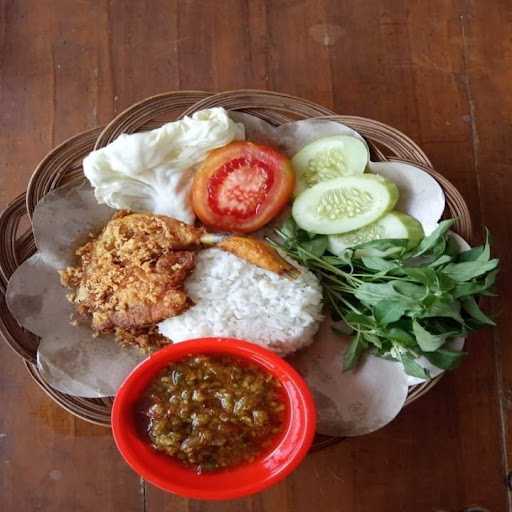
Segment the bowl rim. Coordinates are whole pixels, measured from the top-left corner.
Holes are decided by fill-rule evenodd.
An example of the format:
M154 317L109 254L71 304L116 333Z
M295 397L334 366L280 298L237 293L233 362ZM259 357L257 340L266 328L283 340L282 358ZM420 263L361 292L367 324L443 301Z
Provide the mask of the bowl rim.
M158 351L137 365L119 387L113 403L111 419L112 433L117 448L124 460L134 471L151 484L165 491L188 498L204 500L223 500L240 498L257 493L276 484L295 470L307 454L313 442L316 429L316 407L311 393L305 381L295 369L281 357L265 348L245 340L225 337L206 337L189 340L168 346ZM279 462L274 471L264 478L232 487L220 487L215 490L203 489L169 481L161 477L136 455L135 450L131 448L129 427L123 423L123 409L133 406L133 387L140 383L139 379L145 374L145 382L150 381L167 364L184 358L188 355L201 353L224 354L258 364L279 380L284 376L291 383L302 404L299 414L301 435L297 441L302 444L295 448L291 456ZM285 431L281 442L286 439L289 431ZM215 478L215 473L208 473L207 478ZM258 461L243 466L258 465ZM202 477L192 473L195 479Z

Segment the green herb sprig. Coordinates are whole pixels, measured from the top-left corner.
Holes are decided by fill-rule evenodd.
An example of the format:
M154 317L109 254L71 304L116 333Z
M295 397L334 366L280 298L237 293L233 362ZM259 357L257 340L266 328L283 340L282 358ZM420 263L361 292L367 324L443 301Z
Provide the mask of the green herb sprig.
M447 233L455 220L443 220L434 232L425 238L415 247L411 248L408 240L400 239L376 240L347 249L338 257L328 252L327 236L312 234L301 230L290 217L277 232L280 242L269 240L273 245L315 273L323 286L324 297L334 320L342 320L354 335L344 357L344 369L349 370L355 367L363 354L369 351L379 356L402 362L407 373L418 378L429 378L428 372L415 360L422 355L435 366L444 370L457 367L465 353L448 349L450 341L482 327L496 324L479 307L478 300L480 296L491 295L500 260L491 257L488 231L484 245L460 253L455 239Z

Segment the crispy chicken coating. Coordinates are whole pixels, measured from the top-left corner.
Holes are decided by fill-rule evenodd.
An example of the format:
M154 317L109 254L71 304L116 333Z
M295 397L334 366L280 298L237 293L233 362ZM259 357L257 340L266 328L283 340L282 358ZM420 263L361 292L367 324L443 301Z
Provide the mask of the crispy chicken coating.
M137 327L126 329L118 327L114 328L114 335L119 342L124 345L134 345L139 347L143 351L149 353L160 348L162 348L169 343L169 339L159 333L157 325L151 325L149 326Z
M195 250L200 247L203 230L164 216L138 213L118 212L108 223L98 237L92 239L76 251L80 264L60 272L62 283L74 290L69 297L76 307L79 314L92 316L92 329L98 333L113 332L121 342L143 345L161 344L161 340L151 326L164 319L180 314L192 305L182 285L195 266Z

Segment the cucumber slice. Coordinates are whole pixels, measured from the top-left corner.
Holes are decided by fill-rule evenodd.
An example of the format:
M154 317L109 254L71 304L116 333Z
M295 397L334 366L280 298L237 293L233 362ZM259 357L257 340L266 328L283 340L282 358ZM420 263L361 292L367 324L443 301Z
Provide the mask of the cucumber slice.
M390 212L373 223L351 232L339 235L331 235L327 238L329 242L328 247L331 252L336 255L340 255L346 248L351 247L367 242L378 239L409 239L411 247L415 247L424 236L422 225L416 219L405 214L397 212Z
M437 181L425 171L411 164L394 160L387 162L369 162L368 167L369 172L391 180L396 184L399 190L400 196L396 209L413 217L421 223L426 234L430 234L437 226L445 208L445 196L443 190Z
M338 135L319 139L305 146L292 159L292 165L297 175L295 194L296 195L320 182L345 176L363 174L369 159L369 153L366 144L358 138L347 135Z
M299 227L310 232L320 234L339 234L355 230L373 222L392 209L397 201L399 194L396 185L392 182L379 176L363 174L359 176L351 176L324 181L317 184L301 193L295 200L292 209L292 214Z

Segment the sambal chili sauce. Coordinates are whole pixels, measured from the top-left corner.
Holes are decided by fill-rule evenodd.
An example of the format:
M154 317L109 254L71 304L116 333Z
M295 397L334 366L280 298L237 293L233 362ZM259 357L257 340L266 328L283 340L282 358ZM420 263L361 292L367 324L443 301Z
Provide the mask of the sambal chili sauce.
M270 446L282 429L285 407L280 383L270 374L258 366L226 356L213 356L200 355L192 356L170 365L157 376L143 397L139 409L146 417L146 432L154 448L176 458L186 465L202 472L218 470L235 466L253 460Z

